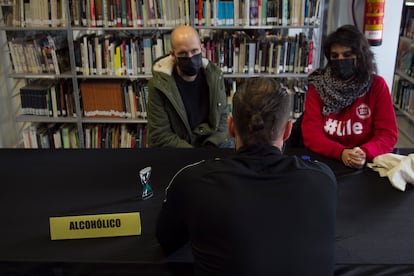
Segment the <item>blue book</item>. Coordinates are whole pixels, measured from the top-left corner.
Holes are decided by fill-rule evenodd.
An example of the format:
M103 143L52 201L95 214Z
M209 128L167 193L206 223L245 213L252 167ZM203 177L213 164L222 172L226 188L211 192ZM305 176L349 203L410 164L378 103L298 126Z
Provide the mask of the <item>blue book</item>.
M217 6L217 18L216 25L219 26L224 26L225 24L226 19L225 14L225 2L223 1L218 1Z
M132 74L131 65L130 51L130 47L129 44L126 44L125 50L126 62L126 66L125 70L127 75L131 75Z
M234 18L234 3L233 1L229 2L225 2L225 9L226 17L225 15L226 21L226 25L229 26L233 26L235 25Z

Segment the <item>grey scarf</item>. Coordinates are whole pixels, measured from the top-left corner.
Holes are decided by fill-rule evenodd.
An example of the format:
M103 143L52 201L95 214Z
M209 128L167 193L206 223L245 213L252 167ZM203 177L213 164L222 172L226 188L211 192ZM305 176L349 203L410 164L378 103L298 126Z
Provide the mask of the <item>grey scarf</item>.
M348 106L349 106L357 99L367 93L371 85L371 76L364 83L346 82L336 77L329 66L324 69L318 69L309 75L308 82L315 87L323 102L323 108L322 112L324 116L333 113L337 113Z

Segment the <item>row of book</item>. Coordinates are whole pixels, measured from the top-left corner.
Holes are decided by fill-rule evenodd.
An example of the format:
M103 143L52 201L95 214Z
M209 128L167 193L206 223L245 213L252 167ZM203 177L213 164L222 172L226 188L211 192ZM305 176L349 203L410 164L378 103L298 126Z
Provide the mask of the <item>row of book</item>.
M306 79L292 78L278 78L277 80L283 88L287 91L290 96L291 110L290 114L291 118L296 119L300 117L304 110L304 103L306 98L306 94L308 90ZM243 78L238 78L234 79L226 79L226 85L228 92L228 99L229 112L233 111L232 110L232 99L235 93L237 93L237 87L239 87L244 80Z
M84 128L85 142L85 148L97 148L95 149L104 148L146 148L146 124L92 124L94 125L89 125Z
M73 26L92 27L172 27L182 24L190 24L190 0L69 0L71 22ZM312 25L316 24L319 11L320 0L195 0L195 24L201 26L255 26L272 25L291 26ZM14 27L56 27L65 26L67 20L66 1L62 0L13 0L13 9L10 13L12 19L8 20Z
M265 73L269 74L292 73L307 73L313 70L313 54L314 42L303 33L289 36L275 35L264 35L256 38L248 36L245 32L236 31L232 33L225 32L218 35L212 35L203 38L203 56L210 60L221 68L224 73ZM101 75L132 76L140 74L150 75L153 62L158 58L170 52L170 34L164 34L153 37L140 37L136 36L124 37L111 34L101 35L89 34L83 35L74 42L76 70L79 75Z
M146 120L147 116L147 107L148 89L146 83L142 81L100 80L87 80L80 83L81 101L81 108L85 117L118 118L129 118ZM76 109L71 80L61 80L57 81L51 80L39 79L32 81L26 85L20 88L21 110L21 115L30 115L54 117L76 117Z
M414 115L414 84L408 81L401 78L397 75L396 74L394 78L393 89L393 101L394 105L398 107L399 109L404 111L412 115Z
M65 35L37 34L33 36L30 35L26 36L13 36L8 38L8 43L9 51L13 67L15 73L45 73L56 74L58 75L70 69L69 49L66 37Z
M232 34L223 33L224 35L215 36L211 39L206 37L204 40L204 56L220 67L224 73L245 73L249 74L258 73L272 74L291 73L307 73L312 71L313 67L313 49L314 45L313 41L308 39L304 33L300 33L292 36L272 35L267 35L256 38L249 37L243 32L236 32Z
M318 17L320 0L229 0L196 0L196 13L195 24L201 26L264 26L268 25L291 26L296 26L315 25Z
M82 98L82 103L84 115L86 117L109 117L128 118L141 119L145 120L147 117L147 108L148 88L145 82L139 81L125 81L111 80L107 81L103 80L95 81L89 80L81 83L80 87Z
M171 27L182 24L190 24L189 0L100 0L72 0L71 10L72 26L95 27L146 27L169 26Z
M64 148L68 149L73 148L80 148L79 134L75 124L56 124L52 123L48 124L44 123L39 123L37 124L33 124L23 130L22 134L23 138L24 148L55 149L60 149Z
M82 116L90 118L129 118L147 120L147 115L148 89L146 81L112 80L84 80L80 85ZM30 115L54 117L77 117L76 109L71 80L62 80L56 81L39 79L41 80L33 80L28 84L20 88L21 108L22 115ZM278 79L286 88L292 96L292 117L297 118L303 111L303 105L307 89L305 81L294 78L284 78ZM236 91L238 83L242 82L244 79L227 79L228 95L232 95L232 91ZM229 96L229 102L231 105L231 96Z
M12 26L19 27L62 27L66 26L66 18L67 14L66 7L66 0L12 0L12 9L10 12L11 19L7 22L11 22Z
M57 80L59 81L43 79L36 79L38 80L33 80L24 86L20 88L21 110L22 115L31 115L55 117L76 117L76 109L73 91L72 80Z
M166 53L170 52L170 34L159 34L156 36L142 36L133 35L127 36L120 34L119 36L109 33L100 35L92 34L87 34L81 35L73 42L74 46L75 62L76 70L78 74L87 75L113 75L118 76L144 74L151 75L153 61Z
M227 32L216 32L203 37L203 55L221 68L224 73L266 73L270 74L289 73L307 73L313 70L313 52L314 42L303 33L287 36L278 34L270 35L249 36L243 31L236 31L232 33ZM108 34L93 34L81 34L73 41L76 72L81 75L98 75L131 76L142 74L151 75L152 64L158 58L170 52L170 33L143 36L107 33ZM60 74L70 70L69 50L66 38L61 35L40 34L35 36L16 37L12 36L8 43L11 59L15 73L41 73Z
M145 148L146 130L145 125L140 124L136 125L128 124L89 124L84 127L84 148L90 149L109 148ZM76 149L80 148L80 136L75 124L52 124L39 123L33 124L26 128L22 132L24 148L49 149Z

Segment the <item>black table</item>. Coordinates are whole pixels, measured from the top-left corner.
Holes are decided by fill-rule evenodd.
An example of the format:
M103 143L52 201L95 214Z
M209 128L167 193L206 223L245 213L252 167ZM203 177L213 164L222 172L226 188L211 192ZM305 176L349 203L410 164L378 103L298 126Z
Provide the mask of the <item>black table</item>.
M155 221L164 196L164 189L176 171L185 165L206 158L230 156L235 153L231 150L178 149L54 150L1 149L0 154L0 173L1 177L0 208L0 275L103 275L192 275L191 254L185 248L166 259L155 238ZM346 168L339 162L325 159L302 150L288 150L292 154L305 154L329 164L338 178L337 238L336 245L336 275L376 275L379 270L385 275L414 275L414 193L410 184L405 192L401 192L392 187L388 180L369 169L357 170ZM51 241L49 231L49 217L129 212L141 211L142 236ZM140 200L141 188L138 171L147 166L153 166L150 181L155 193L154 197L146 201ZM405 149L400 152L405 154L413 150Z

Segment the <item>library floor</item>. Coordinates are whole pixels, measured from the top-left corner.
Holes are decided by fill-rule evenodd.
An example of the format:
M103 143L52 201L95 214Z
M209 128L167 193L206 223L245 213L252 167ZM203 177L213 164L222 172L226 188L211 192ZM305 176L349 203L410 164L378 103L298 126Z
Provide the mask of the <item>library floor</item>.
M399 131L399 136L397 144L397 147L404 148L414 148L414 121L409 119L404 115L398 112L398 111L396 112Z

